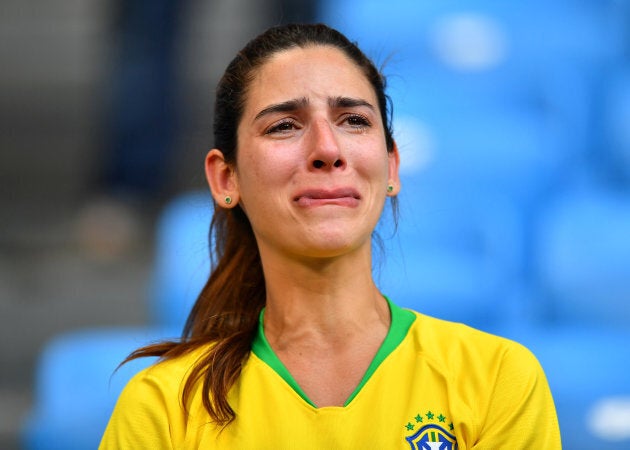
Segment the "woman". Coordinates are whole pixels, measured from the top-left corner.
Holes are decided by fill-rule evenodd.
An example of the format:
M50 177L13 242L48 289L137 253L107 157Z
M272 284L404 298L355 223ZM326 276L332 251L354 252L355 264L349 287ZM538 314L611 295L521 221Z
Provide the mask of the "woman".
M102 441L101 448L350 449L438 448L443 449L560 448L558 426L550 393L543 372L534 357L518 344L468 328L398 308L380 293L371 276L371 238L388 196L393 202L399 190L398 151L392 137L383 78L371 62L346 37L323 25L292 25L270 29L250 42L229 65L217 88L214 128L216 147L206 156L205 171L216 206L213 223L218 261L189 317L182 340L144 347L130 357L159 355L163 361L138 374L123 391Z

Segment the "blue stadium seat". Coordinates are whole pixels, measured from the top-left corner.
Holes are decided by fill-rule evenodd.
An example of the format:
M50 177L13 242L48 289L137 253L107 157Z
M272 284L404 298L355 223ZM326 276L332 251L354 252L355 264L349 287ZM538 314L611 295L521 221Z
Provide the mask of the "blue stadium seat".
M628 191L615 191L590 179L581 179L556 197L549 200L537 221L534 257L540 299L547 311L539 315L546 317L535 326L514 328L506 335L527 345L537 355L545 370L556 403L564 447L577 450L630 448L630 344L630 240L630 196Z
M97 448L118 396L127 381L138 371L153 362L154 358L146 358L128 363L116 371L117 367L125 357L138 347L157 340L176 337L179 333L163 329L123 328L99 328L67 332L52 339L43 349L36 368L33 407L24 424L22 432L22 447L27 450L81 450Z
M606 327L584 329L568 324L561 326L538 328L536 332L523 333L513 336L530 348L538 358L545 370L554 399L560 425L563 448L574 450L613 450L630 448L630 359L630 329L610 329Z
M417 2L410 0L399 0L391 2L345 0L340 2L322 1L321 6L321 19L344 32L352 39L357 40L362 49L379 64L383 64L383 70L389 78L390 93L400 88L405 92L408 87L421 85L447 92L457 91L465 94L465 101L474 103L475 99L493 100L502 103L527 95L523 92L529 75L514 70L510 57L511 53L509 29L494 15L477 11L479 4L474 8L466 7L464 2L441 1L437 2ZM476 2L483 6L486 2Z
M564 172L575 158L568 145L565 133L549 123L547 119L536 112L525 108L488 106L469 109L443 109L439 96L419 98L410 93L409 98L413 98L418 107L408 104L399 109L394 121L394 131L401 155L401 169L404 189L413 190L418 186L424 187L445 184L451 188L466 190L473 189L497 192L511 197L520 207L530 208L562 179Z
M195 301L208 278L210 272L209 229L213 208L213 204L209 192L199 192L183 193L174 199L166 206L158 220L155 245L154 265L150 289L149 308L152 323L159 326L182 328Z
M605 159L605 169L612 177L617 179L626 185L630 187L630 64L626 64L614 72L608 79L603 108L604 123L603 128L603 151L598 154L601 159Z
M616 190L588 183L567 191L551 202L539 220L535 256L541 293L549 304L553 317L560 323L573 323L581 327L601 326L608 327L616 325L630 330L630 190Z
M386 246L383 254L376 251L374 274L382 292L398 304L437 317L469 324L496 333L521 315L525 306L520 303L520 277L522 254L522 231L518 215L510 201L498 195L480 194L471 191L443 190L432 189L424 192L416 191L411 195L404 194L404 185L400 198L400 217L397 233L392 236L391 228L379 231Z
M473 61L474 56L490 55L489 50L506 51L508 63L516 63L524 69L528 65L535 70L558 60L589 64L601 64L624 57L626 22L615 6L604 2L568 1L547 2L543 0L516 3L499 0L450 0L430 1L396 0L385 3L378 0L320 0L318 19L340 30L364 46L372 57L387 56L393 51L397 59L406 59L413 55L425 60L459 52L463 60ZM458 51L460 43L470 51L468 55ZM458 41L453 33L469 41Z

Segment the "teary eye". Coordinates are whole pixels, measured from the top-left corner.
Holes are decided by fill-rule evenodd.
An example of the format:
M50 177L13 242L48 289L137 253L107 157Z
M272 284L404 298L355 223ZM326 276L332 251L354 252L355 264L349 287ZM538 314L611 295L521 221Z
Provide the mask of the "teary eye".
M352 114L347 117L346 120L349 125L354 128L359 129L367 128L367 127L371 126L371 124L369 120L365 117L361 115L356 114Z
M296 128L295 122L291 120L282 120L282 121L273 125L266 130L264 134L268 134L281 133L291 131Z

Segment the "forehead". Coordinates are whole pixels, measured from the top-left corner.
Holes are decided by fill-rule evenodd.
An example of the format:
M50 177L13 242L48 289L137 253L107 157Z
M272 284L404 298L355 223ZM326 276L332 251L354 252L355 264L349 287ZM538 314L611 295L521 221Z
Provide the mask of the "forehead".
M347 96L362 98L371 103L377 108L376 95L372 86L361 68L343 52L335 47L320 45L293 48L276 53L256 71L248 88L245 106L245 117L249 114L256 114L256 110L269 104L294 98L307 98L311 99Z

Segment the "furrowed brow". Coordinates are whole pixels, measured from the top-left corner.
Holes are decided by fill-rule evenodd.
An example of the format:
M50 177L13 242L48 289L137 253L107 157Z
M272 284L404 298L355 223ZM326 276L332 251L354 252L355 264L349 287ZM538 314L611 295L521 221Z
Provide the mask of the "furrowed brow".
M361 106L366 107L374 111L375 109L373 105L363 99L348 97L338 96L340 97L329 98L329 105L332 109L341 108L346 108L357 107Z
M279 103L270 105L261 110L255 117L254 120L255 121L267 115L275 113L279 113L290 112L298 110L307 107L309 102L307 98L303 98L299 99L294 99Z

